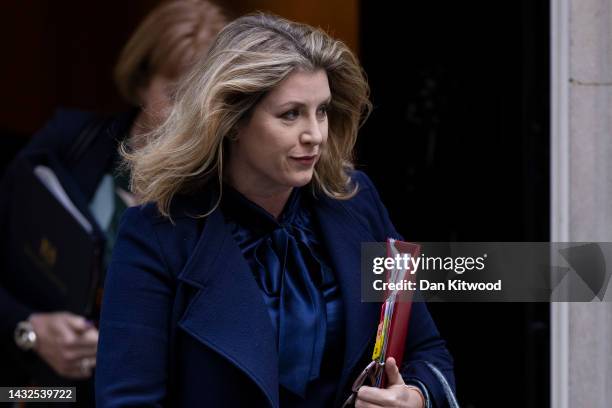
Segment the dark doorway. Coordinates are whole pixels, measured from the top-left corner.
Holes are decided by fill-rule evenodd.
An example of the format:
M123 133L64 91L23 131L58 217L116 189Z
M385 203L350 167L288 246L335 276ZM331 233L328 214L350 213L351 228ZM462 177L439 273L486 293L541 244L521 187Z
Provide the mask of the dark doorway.
M549 241L549 5L547 1L489 2L485 1L463 2L435 1L386 3L364 0L361 4L361 57L370 81L375 109L361 133L358 145L358 162L375 182L397 228L409 241ZM549 365L549 304L482 304L431 304L430 309L455 358L458 394L462 407L549 407L550 370Z

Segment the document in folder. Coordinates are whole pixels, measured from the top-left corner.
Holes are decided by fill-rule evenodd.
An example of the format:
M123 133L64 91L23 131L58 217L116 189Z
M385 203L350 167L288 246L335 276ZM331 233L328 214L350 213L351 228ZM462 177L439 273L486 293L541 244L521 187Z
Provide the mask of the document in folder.
M410 291L396 291L387 291L385 300L381 307L381 315L372 360L377 362L379 366L383 365L387 358L393 357L400 366L403 359L412 302L412 295ZM387 257L394 258L398 255L406 254L414 258L418 257L420 253L420 245L411 243L388 239L387 244ZM414 279L415 275L411 274L413 264L409 262L406 269L397 265L392 269L387 271L387 282L399 282ZM377 371L375 386L384 387L385 380L382 369Z
M11 272L6 279L11 291L31 307L43 310L67 310L79 314L89 314L98 282L101 243L94 232L92 224L77 207L67 194L56 174L48 165L33 165L23 158L20 164L20 169L11 200Z

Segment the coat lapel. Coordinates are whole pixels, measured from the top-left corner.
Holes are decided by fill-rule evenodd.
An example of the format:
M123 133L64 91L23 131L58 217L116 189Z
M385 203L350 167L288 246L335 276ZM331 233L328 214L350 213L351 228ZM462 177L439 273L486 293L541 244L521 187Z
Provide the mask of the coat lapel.
M202 234L189 261L177 279L199 289L178 324L181 327L205 345L219 353L240 369L259 386L273 407L279 407L278 359L272 324L260 291L249 267L226 225L221 211L217 208L208 218Z
M222 355L254 381L261 389L273 407L279 406L278 358L272 325L260 291L249 267L226 225L221 211L217 209L208 217L202 234L187 264L177 279L198 289L178 325L208 347ZM345 348L338 392L344 389L353 371L375 336L380 310L380 304L361 302L361 243L377 241L372 233L354 217L343 203L326 197L318 197L315 209L325 244L342 293L345 317Z
M372 233L353 216L342 202L324 197L319 197L316 205L318 218L323 235L325 244L335 271L341 290L344 304L345 322L345 349L343 363L343 369L339 384L338 393L344 389L350 374L375 336L379 318L380 304L361 302L361 242L375 242L376 240Z

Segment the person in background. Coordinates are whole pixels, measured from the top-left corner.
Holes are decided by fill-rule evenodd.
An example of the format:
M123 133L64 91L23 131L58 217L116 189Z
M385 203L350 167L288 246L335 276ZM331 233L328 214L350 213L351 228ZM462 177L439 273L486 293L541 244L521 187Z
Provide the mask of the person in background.
M62 163L83 197L89 204L89 210L106 239L104 261L106 262L113 246L117 221L125 208L133 204L134 198L129 191L126 176L117 171L117 144L126 139L132 139L138 145L140 135L153 129L164 120L171 105L175 83L197 61L204 58L216 35L227 22L226 13L218 6L206 0L173 0L163 2L150 12L134 32L121 53L114 73L117 86L124 98L135 107L130 111L107 118L101 118L93 113L74 110L60 109L44 128L38 132L19 155L25 155L40 151L50 152ZM98 330L89 320L90 316L81 316L60 310L46 310L40 308L34 294L25 293L14 282L19 272L11 263L11 234L9 227L12 189L19 179L15 169L9 166L0 186L0 270L0 331L1 353L19 361L16 365L2 364L0 385L15 385L19 382L44 384L40 378L29 378L30 373L21 371L21 363L41 360L61 385L66 385L68 380L85 380L91 377L96 361ZM76 140L85 132L94 132L94 138L75 160L70 154ZM84 406L92 404L93 393L89 392L89 400L80 392L77 399Z
M253 14L231 21L219 34L208 55L182 81L168 121L153 131L143 146L124 145L122 151L131 175L132 186L142 206L129 208L124 214L107 276L101 314L99 356L96 378L96 401L99 408L136 406L199 407L338 407L351 393L351 383L370 360L380 314L380 304L361 302L360 260L362 242L383 242L389 237L400 239L369 177L353 168L352 155L359 127L370 109L369 88L358 61L346 45L318 29L266 14ZM393 407L416 408L452 406L454 387L453 361L424 303L414 303L403 361L386 360L387 388L361 387L356 397L356 407Z

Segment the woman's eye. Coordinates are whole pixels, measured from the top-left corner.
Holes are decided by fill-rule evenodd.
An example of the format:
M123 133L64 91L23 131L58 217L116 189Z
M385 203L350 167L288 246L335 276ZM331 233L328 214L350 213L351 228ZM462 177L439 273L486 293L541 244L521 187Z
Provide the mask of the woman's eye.
M296 120L299 115L299 114L298 110L294 109L288 111L281 115L282 118L288 120Z
M327 117L328 107L327 105L322 105L324 106L319 107L317 111L317 115L321 118Z

